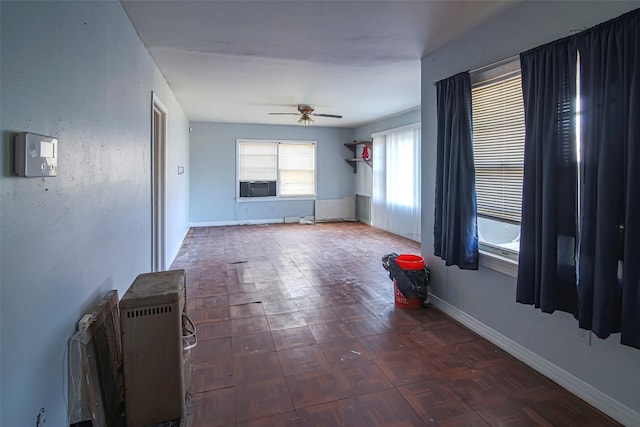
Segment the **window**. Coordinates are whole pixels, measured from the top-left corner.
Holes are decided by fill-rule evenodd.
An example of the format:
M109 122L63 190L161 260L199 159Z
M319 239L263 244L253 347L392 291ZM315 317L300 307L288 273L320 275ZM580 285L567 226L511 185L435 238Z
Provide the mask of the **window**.
M248 199L256 197L313 197L316 193L315 148L315 142L307 141L293 141L237 140L238 162L238 196L242 199Z
M279 143L279 151L280 195L286 196L315 195L315 145L307 143Z
M519 62L515 60L484 70L472 74L472 101L473 145L476 174L476 188L479 244L482 250L518 260L520 223L522 193L525 131L523 102Z
M390 232L419 242L421 238L421 139L421 128L419 124L404 127L381 132L373 135L373 151L375 155L373 166L372 212L372 225Z

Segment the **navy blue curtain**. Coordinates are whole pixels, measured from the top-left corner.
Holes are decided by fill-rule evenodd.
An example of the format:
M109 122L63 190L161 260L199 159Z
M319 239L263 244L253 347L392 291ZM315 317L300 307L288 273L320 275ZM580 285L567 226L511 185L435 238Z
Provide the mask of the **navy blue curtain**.
M580 56L580 69L582 106L581 131L582 135L581 158L581 236L579 248L578 309L577 317L581 328L590 329L600 338L605 338L612 333L621 331L621 343L640 348L640 9L583 32L577 37Z
M478 240L475 183L475 172L473 156L472 132L471 85L468 71L440 81L436 83L437 107L437 155L435 201L434 242L434 254L444 259L447 266L456 265L462 269L478 270Z
M551 313L558 310L574 314L576 310L576 270L575 259L577 243L577 152L575 136L576 64L576 52L574 39L564 39L520 54L525 118L525 145L520 248L516 300L521 303L531 304L545 312Z

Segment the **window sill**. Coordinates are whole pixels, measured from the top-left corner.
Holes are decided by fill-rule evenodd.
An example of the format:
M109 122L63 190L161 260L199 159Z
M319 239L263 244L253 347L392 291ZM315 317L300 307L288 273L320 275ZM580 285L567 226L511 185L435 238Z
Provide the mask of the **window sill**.
M239 203L262 202L275 202L298 201L310 201L316 200L316 196L298 196L300 197L292 196L288 197L283 196L279 197L236 197L236 202Z
M493 253L481 250L480 251L480 256L479 260L481 266L491 269L512 277L517 277L518 271L518 262L512 259Z

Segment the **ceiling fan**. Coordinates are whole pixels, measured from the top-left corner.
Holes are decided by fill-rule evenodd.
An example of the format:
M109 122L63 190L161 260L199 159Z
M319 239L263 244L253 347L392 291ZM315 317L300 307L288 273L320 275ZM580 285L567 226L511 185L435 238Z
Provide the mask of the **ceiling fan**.
M303 104L299 104L297 108L299 113L269 113L269 115L301 115L297 122L306 127L313 123L314 121L310 116L324 117L335 118L342 118L342 116L340 115L326 114L314 113L314 107L310 105Z

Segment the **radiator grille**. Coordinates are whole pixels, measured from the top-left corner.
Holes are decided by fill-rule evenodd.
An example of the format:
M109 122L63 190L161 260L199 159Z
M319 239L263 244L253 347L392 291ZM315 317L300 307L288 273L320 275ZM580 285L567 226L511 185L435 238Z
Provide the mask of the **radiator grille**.
M145 317L150 316L159 315L172 312L172 307L169 305L164 305L160 306L155 306L149 307L142 309L130 310L126 312L127 318L132 318Z

